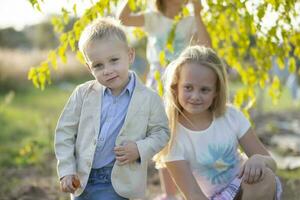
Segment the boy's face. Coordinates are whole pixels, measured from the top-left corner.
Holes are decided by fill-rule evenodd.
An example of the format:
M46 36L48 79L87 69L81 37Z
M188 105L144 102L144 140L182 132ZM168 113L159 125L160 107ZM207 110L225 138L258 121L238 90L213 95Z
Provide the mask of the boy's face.
M85 53L87 64L91 72L98 82L103 85L111 89L112 94L116 96L120 94L123 89L127 84L129 80L129 76L128 72L130 64L133 64L135 54L133 49L131 49L124 43L115 39L111 38L103 38L103 39L91 41L90 44L87 45Z

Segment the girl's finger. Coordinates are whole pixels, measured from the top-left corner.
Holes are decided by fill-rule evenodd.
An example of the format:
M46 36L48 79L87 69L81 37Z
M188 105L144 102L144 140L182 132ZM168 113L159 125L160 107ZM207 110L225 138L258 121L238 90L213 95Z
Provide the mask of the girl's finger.
M248 183L251 184L253 183L255 178L255 172L256 174L255 170L256 172L255 168L250 168L249 173L249 178Z
M260 182L259 181L259 180L261 176L261 169L260 168L256 168L255 171L255 176L254 183Z
M261 168L261 175L259 181L262 181L264 179L265 175L265 168L263 168L265 167Z
M250 172L250 168L247 166L245 166L243 178L244 180L244 182L248 183L249 182Z
M239 173L238 174L238 178L242 178L242 177L244 173L245 165L243 165L240 169Z

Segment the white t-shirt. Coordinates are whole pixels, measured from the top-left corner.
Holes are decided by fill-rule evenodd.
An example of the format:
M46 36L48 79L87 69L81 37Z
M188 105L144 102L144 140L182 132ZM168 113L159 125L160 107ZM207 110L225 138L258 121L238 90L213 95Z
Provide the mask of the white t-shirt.
M147 58L150 65L150 71L148 77L153 77L154 70L159 70L162 74L164 69L160 66L159 57L160 52L165 49L165 48L169 34L172 28L173 23L172 19L166 17L160 13L155 11L147 11L144 16L145 20L144 29L148 36L147 47ZM166 59L171 61L178 57L182 50L190 44L190 41L193 34L196 33L196 23L193 16L189 16L184 18L179 21L176 27L175 36L173 43L174 51L173 53L166 50L165 53Z
M222 116L214 119L211 124L206 130L200 131L193 131L188 129L179 123L178 122L174 143L169 154L165 157L165 161L185 160L189 162L192 171L201 189L207 197L210 197L225 187L235 178L238 173L242 163L242 158L238 148L238 140L247 132L250 127L250 123L241 112L234 108L228 105L226 113Z

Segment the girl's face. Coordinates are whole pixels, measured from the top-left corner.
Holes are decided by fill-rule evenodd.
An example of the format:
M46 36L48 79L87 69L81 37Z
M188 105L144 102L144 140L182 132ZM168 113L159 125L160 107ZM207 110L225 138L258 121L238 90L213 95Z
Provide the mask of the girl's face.
M215 73L211 68L194 63L187 63L182 66L180 73L179 81L177 86L178 96L178 100L183 109L183 112L187 114L200 114L208 111L209 107L212 105L213 101L216 96L216 89L217 77Z

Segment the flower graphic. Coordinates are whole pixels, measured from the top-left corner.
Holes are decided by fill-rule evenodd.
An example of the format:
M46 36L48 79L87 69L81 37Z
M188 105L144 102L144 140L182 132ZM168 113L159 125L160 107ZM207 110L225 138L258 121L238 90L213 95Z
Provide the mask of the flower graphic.
M197 159L201 165L198 170L199 170L199 174L208 178L212 184L219 184L226 183L232 176L233 170L232 170L237 162L238 162L238 158L236 156L236 149L234 146L230 145L209 145L208 148L208 153L206 154L200 154Z

